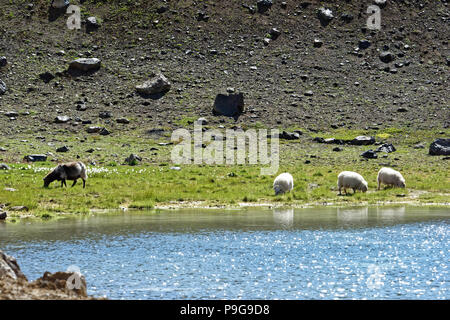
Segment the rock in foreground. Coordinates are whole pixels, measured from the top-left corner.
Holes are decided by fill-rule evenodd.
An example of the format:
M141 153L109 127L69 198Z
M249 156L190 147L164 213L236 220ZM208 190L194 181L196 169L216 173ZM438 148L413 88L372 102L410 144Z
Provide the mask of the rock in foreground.
M136 88L137 92L146 95L152 95L162 93L169 91L171 87L171 83L170 82L163 74L159 73L149 80L140 85L137 85Z
M82 71L85 72L99 69L101 65L101 61L99 59L95 58L82 58L74 60L70 64L69 69Z
M240 114L244 111L244 97L242 93L236 94L227 94L229 95L219 94L217 95L215 100L213 109L213 113L217 115L222 115L231 117L236 116Z
M74 272L57 272L55 273L45 272L42 277L32 282L28 282L27 278L22 272L16 260L12 257L7 255L0 250L0 300L77 300L94 299L87 295L86 284L85 278L81 274Z

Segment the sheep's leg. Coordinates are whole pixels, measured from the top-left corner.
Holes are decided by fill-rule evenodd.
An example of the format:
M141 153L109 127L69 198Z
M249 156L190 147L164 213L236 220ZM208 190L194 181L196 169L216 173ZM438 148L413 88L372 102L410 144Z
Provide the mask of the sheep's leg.
M344 186L344 191L347 196L347 192L345 187Z
M381 183L379 179L378 182L378 186L377 190L380 190L380 187Z
M352 188L353 192L354 195L355 193L355 188Z
M341 187L339 187L339 195L342 195L341 191Z
M63 179L62 182L63 183L66 188L67 186L67 184L65 179Z
M77 179L75 179L72 185L73 188L76 184L77 182Z
M83 190L85 187L85 181L86 183L85 179L81 179L83 180Z
M61 180L61 189L64 185L64 180Z

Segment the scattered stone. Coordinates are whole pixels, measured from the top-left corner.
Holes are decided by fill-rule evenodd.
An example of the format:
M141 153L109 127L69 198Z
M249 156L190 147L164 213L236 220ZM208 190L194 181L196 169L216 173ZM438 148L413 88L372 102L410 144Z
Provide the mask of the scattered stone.
M29 209L25 206L12 206L14 207L10 207L9 210L12 211L28 211Z
M0 95L2 95L6 92L7 88L6 84L0 79Z
M87 133L98 133L104 128L102 127L96 126L92 126L90 127L89 127L85 130L87 130Z
M334 17L332 13L332 10L323 7L318 9L318 17L322 25L328 25L328 24Z
M270 38L264 38L263 41L264 45L267 46L270 44L271 40Z
M397 109L397 112L404 113L404 112L408 112L408 109L404 107L401 107Z
M304 95L307 96L313 96L313 91L311 90L309 90L305 92Z
M112 115L110 111L103 111L99 112L99 117L102 119L107 119L112 117Z
M267 11L271 8L273 4L272 0L258 0L257 5L258 11L259 13L263 13Z
M56 77L51 73L47 71L47 72L42 73L39 75L40 79L44 81L46 83L48 83Z
M376 149L376 152L383 152L388 153L395 152L396 150L396 148L391 144L386 143L384 144L383 144Z
M131 166L137 165L141 160L142 162L142 158L137 155L133 154L129 154L131 155L125 159L125 163Z
M300 135L298 133L294 132L295 133L291 133L284 131L279 135L279 139L292 140L296 140L300 139Z
M33 155L28 155L24 157L24 160L30 162L43 162L47 161L47 156L42 154L35 154Z
M129 124L130 122L131 121L126 118L119 118L115 120L117 121L115 122L122 124Z
M319 48L322 47L323 43L323 41L319 39L314 39L314 46L315 48Z
M99 134L103 136L110 135L111 133L110 131L105 128L102 128L99 133Z
M412 147L415 149L423 149L426 147L422 144L417 144Z
M363 39L359 41L358 45L359 49L365 49L369 48L371 44L370 41L366 40L367 39Z
M145 81L142 85L138 85L137 84L136 89L139 93L147 95L151 95L155 94L162 93L169 91L171 88L171 84L167 78L161 73L157 73L159 74L154 75L152 79Z
M100 24L98 22L96 17L92 16L86 19L86 27L91 30L96 29L100 27Z
M11 188L4 188L5 191L12 192L17 192L17 189Z
M332 149L332 151L339 152L343 151L344 150L340 147L336 147Z
M169 10L169 7L164 5L163 5L159 7L158 7L156 11L159 15L160 14L164 13Z
M378 157L376 152L372 150L369 150L364 152L359 156L361 156L368 159L377 159Z
M381 8L384 8L386 5L387 4L387 0L374 0L374 3Z
M281 33L278 29L274 28L272 28L269 32L270 36L271 34L271 39L274 40L276 40L281 34Z
M285 2L281 2L280 6L281 6L282 9L286 9L287 7L287 3Z
M69 122L71 119L70 117L66 116L57 116L54 121L56 123L61 124Z
M5 220L7 217L7 212L0 212L0 220ZM1 270L0 272L1 274Z
M7 64L7 58L3 56L1 57L0 58L0 67L5 67Z
M5 112L4 115L7 117L11 117L9 118L14 117L18 117L19 115L19 113L14 111L7 111L9 112Z
M205 12L201 11L197 13L197 21L202 21L207 22L209 19L210 18Z
M52 3L52 7L55 8L59 9L64 8L68 6L69 6L70 2L69 0L53 0Z
M216 115L222 115L230 117L238 116L240 114L244 111L244 96L241 92L236 94L230 94L226 95L224 94L219 94L216 96L213 108L213 113Z
M11 168L7 165L3 163L1 163L0 166L0 170L10 170Z
M389 51L385 51L381 53L380 53L379 57L381 61L385 63L389 63L395 60L395 56L390 52Z
M101 60L96 58L81 58L75 60L70 63L69 69L73 69L85 72L99 69L101 65Z
M202 117L202 118L197 119L196 122L198 124L203 125L207 125L208 122L207 119Z
M58 148L57 147L56 152L65 153L63 152L68 152L69 150L69 148L67 146L63 146Z
M340 17L340 19L347 23L351 23L349 22L353 21L354 17L352 14L347 13L343 13Z
M432 155L442 155L446 156L450 155L450 139L443 139L439 138L432 142L429 148L429 154Z
M173 166L175 167L170 167L170 170L180 171L181 169L181 167L179 167Z

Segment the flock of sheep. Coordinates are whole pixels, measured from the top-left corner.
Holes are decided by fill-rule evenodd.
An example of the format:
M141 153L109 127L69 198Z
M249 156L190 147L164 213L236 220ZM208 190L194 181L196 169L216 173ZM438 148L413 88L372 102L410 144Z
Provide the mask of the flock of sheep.
M342 187L347 195L347 188L352 189L354 193L357 189L365 193L368 189L368 184L364 178L358 173L350 171L343 171L338 176L338 180L337 184L339 189L339 194L340 196ZM400 172L393 169L384 167L379 170L377 178L379 191L381 184L390 185L397 187L404 188L406 187L405 180ZM276 195L291 191L294 187L294 183L292 175L288 173L283 173L276 177L273 184L273 188Z
M70 163L60 164L51 171L44 179L44 187L48 187L53 181L61 181L61 187L67 186L66 180L70 180L74 181L72 187L77 183L77 180L81 178L83 182L83 188L85 188L87 177L87 167L81 162L72 162ZM343 171L338 176L338 180L337 184L339 189L339 194L340 196L342 187L347 195L347 188L352 189L354 194L357 189L365 193L368 189L368 184L364 178L358 173L350 171ZM377 178L379 191L381 184L390 185L397 187L404 188L406 187L405 180L400 172L390 168L383 167L379 170ZM294 181L293 176L289 173L283 173L275 178L273 186L276 195L292 191L294 185Z

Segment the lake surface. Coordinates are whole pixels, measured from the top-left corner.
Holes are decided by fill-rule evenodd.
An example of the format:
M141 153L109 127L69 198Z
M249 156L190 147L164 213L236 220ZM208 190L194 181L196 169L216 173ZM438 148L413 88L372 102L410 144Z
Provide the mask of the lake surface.
M418 207L324 208L310 209L181 210L173 211L128 212L44 222L32 221L9 224L0 223L0 249L16 258L26 276L32 281L47 271L53 272L78 268L86 278L89 294L114 299L450 299L449 263L450 259L450 209Z

